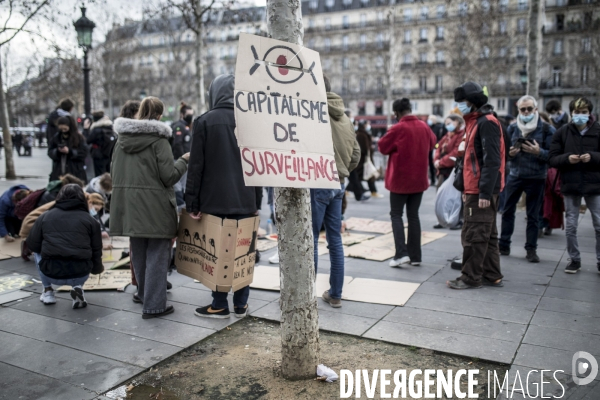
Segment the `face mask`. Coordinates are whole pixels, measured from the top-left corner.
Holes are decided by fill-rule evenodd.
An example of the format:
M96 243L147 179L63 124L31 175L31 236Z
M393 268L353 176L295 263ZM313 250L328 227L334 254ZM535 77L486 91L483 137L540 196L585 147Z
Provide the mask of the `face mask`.
M471 112L471 107L468 106L466 102L461 102L457 103L457 105L458 108L463 115L465 115Z
M527 116L521 115L520 114L520 118L523 123L528 123L532 121L534 117L534 115L532 114Z
M433 125L433 121L430 119L428 119L427 122L428 125L431 126Z
M355 119L354 118L350 118L351 123L354 124Z
M448 132L452 132L455 131L456 127L452 124L447 124L445 127Z
M371 126L369 125L365 127L366 132L370 132L371 130Z
M587 114L573 114L572 119L574 124L579 126L587 124L589 120L589 115Z
M354 125L354 130L357 131L358 127L357 125Z
M559 122L562 118L564 114L565 113L559 113L552 115L552 119L556 122Z
M90 215L94 217L97 215L97 212L95 208L93 206L89 211Z
M184 120L188 125L192 123L193 117L193 115L186 115L184 118Z

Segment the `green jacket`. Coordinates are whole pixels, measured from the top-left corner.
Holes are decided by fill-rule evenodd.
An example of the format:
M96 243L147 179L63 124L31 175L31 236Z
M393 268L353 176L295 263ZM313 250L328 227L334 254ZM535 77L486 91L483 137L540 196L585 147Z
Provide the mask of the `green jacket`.
M114 128L119 134L112 158L111 171L113 186L111 200L110 231L111 235L145 238L175 238L177 231L177 206L173 187L187 170L187 162L181 158L174 163L170 144L171 128L157 120L138 120L119 118L114 122Z
M328 110L330 117L330 121L336 165L340 179L348 177L351 171L355 169L359 162L361 154L361 149L356 139L356 135L352 124L344 112L345 110L342 98L338 95L332 92L327 93Z

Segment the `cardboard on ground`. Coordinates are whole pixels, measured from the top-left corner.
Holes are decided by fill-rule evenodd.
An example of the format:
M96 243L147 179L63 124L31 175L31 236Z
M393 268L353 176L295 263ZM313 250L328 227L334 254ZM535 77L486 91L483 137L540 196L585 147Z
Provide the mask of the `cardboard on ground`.
M129 269L130 257L126 257L116 262L110 266L110 269L121 269L125 268Z
M347 247L345 250L345 255L350 257L366 259L377 261L383 261L394 257L395 253L395 245L393 235L394 234L391 233L383 235L371 240L364 241L356 245ZM446 233L428 232L422 230L421 237L421 245L424 245L446 236ZM406 229L404 234L407 235Z
M346 233L341 234L342 238L342 244L345 246L349 246L371 239L375 237L375 235L369 234L363 234L348 232L344 232ZM327 244L326 235L323 231L319 237L319 243Z
M234 106L236 122L236 134L242 157L242 165L246 185L251 186L322 188L339 188L340 184L335 165L331 130L327 108L327 101L320 60L317 52L298 45L259 36L242 33L239 39L234 96ZM325 173L315 174L316 163Z
M84 290L122 290L131 283L131 270L109 270L97 275L90 275L83 287ZM69 291L72 286L60 286L57 291Z
M16 258L21 256L21 242L24 240L21 238L17 238L12 242L8 242L5 240L0 240L0 260L3 259L12 258L10 257Z
M384 221L362 218L352 217L345 221L347 229L352 230L366 232L386 234L392 232L392 227L390 221Z
M118 261L118 256L121 252L115 249L116 250L103 250L102 255L102 262L105 263L113 263L117 261Z
M185 211L180 219L175 262L178 272L182 274L198 280L204 285L213 291L224 292L235 291L252 283L256 251L257 232L260 218L254 217L240 220L224 219L205 213L200 221L192 219Z
M253 283L251 284L251 288L275 291L280 291L280 282L279 267L257 266L255 268L255 275ZM329 289L329 274L320 274L318 273L316 277L316 292L318 297L322 297L323 292ZM353 279L351 276L344 276L344 286L348 285Z
M275 247L278 245L277 241L269 240L257 240L257 249L261 252L267 251Z

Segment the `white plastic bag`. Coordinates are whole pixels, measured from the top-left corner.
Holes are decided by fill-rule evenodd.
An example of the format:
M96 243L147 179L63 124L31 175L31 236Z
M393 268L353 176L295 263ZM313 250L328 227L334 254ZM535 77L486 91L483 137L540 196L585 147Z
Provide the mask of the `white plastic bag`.
M363 165L363 180L367 181L372 178L376 179L380 176L378 171L371 160L370 156L370 152L367 152L367 157L366 155L365 161Z
M440 187L437 193L435 207L435 211L438 221L442 226L450 228L457 226L460 220L460 215L462 207L462 194L453 185L455 177L455 171L453 170L449 176Z
M330 368L323 365L324 364L319 364L317 367L317 376L318 376L317 380L324 380L327 382L331 383L335 381L339 378L337 374L331 369Z

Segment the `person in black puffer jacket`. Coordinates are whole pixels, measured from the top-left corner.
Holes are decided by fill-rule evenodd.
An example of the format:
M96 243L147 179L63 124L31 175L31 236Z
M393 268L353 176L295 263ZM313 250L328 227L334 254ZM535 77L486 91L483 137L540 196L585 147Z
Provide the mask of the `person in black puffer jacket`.
M95 176L97 177L109 171L110 169L110 165L112 149L116 141L116 136L113 127L113 122L106 116L105 116L103 111L97 111L93 113L93 123L90 128L90 132L87 138L87 144L91 147L90 151L94 164Z
M40 299L45 305L56 303L52 285L68 285L72 287L70 294L73 301L73 309L87 306L82 287L87 280L90 273L97 274L102 273L104 269L102 262L102 242L100 226L90 214L88 205L82 188L75 184L68 184L63 187L57 196L54 207L39 217L33 226L27 239L26 244L33 253L44 289Z

